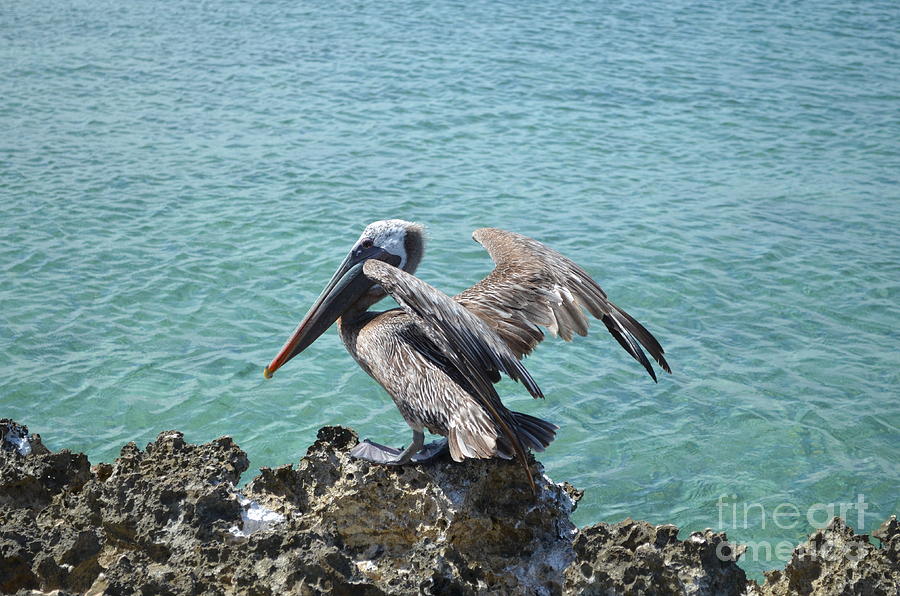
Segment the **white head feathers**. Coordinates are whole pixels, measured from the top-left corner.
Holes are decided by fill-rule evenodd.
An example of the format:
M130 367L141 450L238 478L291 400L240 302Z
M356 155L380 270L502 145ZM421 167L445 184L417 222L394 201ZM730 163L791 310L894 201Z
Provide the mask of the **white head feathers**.
M373 222L367 226L357 242L357 246L367 240L371 240L373 244L401 258L398 268L405 270L410 256L407 252L412 249L407 237L408 233L415 234L421 238L423 230L422 225L398 219L390 219Z

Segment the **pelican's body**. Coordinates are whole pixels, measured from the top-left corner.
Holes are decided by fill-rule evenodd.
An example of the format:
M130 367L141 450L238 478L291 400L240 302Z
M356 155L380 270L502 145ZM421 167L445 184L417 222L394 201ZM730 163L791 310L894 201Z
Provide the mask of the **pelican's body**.
M402 415L412 429L420 432L426 429L435 434L449 437L452 421L465 418L465 424L471 426L484 423L485 413L472 402L472 398L439 367L426 359L405 338L418 332L416 325L410 316L399 310L391 310L359 321L339 322L342 340L349 351L365 371L387 391Z
M602 321L623 347L643 364L654 380L656 375L639 344L643 345L666 371L670 371L658 342L643 326L609 301L601 288L579 267L560 254L525 236L490 228L477 230L472 236L486 247L497 265L492 274L453 299L413 276L425 249L422 226L399 220L386 220L370 224L298 328L265 371L267 377L310 344L337 319L342 341L357 363L386 390L413 431L413 442L403 451L364 440L350 454L379 463L396 464L425 461L447 447L456 462L466 458L519 457L534 488L524 449L543 450L555 437L556 426L538 418L506 409L493 387L502 372L521 382L535 398L543 395L520 361L544 338L540 325L566 340L588 333L583 308ZM390 293L402 308L375 313L368 309ZM424 445L424 429L447 438L446 442Z
M497 432L489 414L470 393L453 368L420 330L413 318L400 309L373 314L365 313L356 318L343 317L338 321L341 337L348 351L366 372L385 389L410 427L419 435L424 430L447 437L451 455L457 462L465 458L513 457L513 448ZM532 422L531 426L543 427L543 432L533 429L530 434L539 436L522 442L533 449L542 450L552 440L556 426L519 412L508 412L518 426ZM499 454L497 447L498 438L500 443Z
M387 391L402 415L412 429L420 432L426 429L435 434L449 436L451 417L471 411L480 413L480 409L471 406L471 398L436 365L428 361L404 338L417 333L416 324L409 315L399 310L390 310L371 317L365 316L345 322L343 317L339 319L340 335L347 349L365 371ZM449 408L456 404L455 412Z

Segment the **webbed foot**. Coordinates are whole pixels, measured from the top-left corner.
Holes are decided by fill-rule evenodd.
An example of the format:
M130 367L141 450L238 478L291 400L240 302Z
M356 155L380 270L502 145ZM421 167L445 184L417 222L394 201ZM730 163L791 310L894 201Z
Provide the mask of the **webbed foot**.
M426 445L424 443L424 434L420 431L414 431L412 443L405 449L397 449L378 444L366 438L350 450L351 457L385 465L402 465L408 463L425 463L436 457L448 449L448 444L446 439L434 441Z
M415 463L426 463L446 452L449 451L448 440L445 438L428 443L424 447L411 457L411 461Z
M357 459L360 459L380 464L396 465L404 450L389 447L373 442L368 439L365 439L350 450L350 456Z

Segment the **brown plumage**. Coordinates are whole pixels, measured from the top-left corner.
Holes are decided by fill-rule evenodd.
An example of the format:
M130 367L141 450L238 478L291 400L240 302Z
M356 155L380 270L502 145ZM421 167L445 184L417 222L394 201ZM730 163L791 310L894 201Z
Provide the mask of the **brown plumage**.
M630 354L643 365L655 381L655 372L638 344L642 344L666 372L671 372L660 344L643 326L609 300L604 290L579 266L563 255L536 241L522 235L494 228L482 228L473 232L473 238L484 246L495 263L495 269L484 279L456 296L456 300L484 320L503 338L518 357L530 354L545 336L538 326L543 326L566 341L571 341L573 332L584 337L588 332L588 323L583 308L606 325L609 331Z
M533 477L527 465L526 448L541 451L555 438L556 425L506 408L493 387L502 373L523 384L534 397L543 397L540 389L519 359L531 353L544 336L541 326L569 342L573 334L586 335L589 326L583 308L604 323L615 339L657 379L640 345L647 349L665 371L671 372L658 342L643 326L607 299L606 294L581 267L557 252L525 236L492 228L478 229L472 236L488 250L497 267L477 284L452 298L413 275L423 254L424 238L421 226L399 220L385 220L368 226L325 290L266 371L266 377L308 346L337 318L344 345L361 367L386 389L413 431L413 443L403 452L366 441L358 445L352 455L391 465L424 460L433 455L436 448L423 446L423 429L445 436L453 459L501 457L519 459L534 491ZM373 313L367 309L390 293L402 308Z

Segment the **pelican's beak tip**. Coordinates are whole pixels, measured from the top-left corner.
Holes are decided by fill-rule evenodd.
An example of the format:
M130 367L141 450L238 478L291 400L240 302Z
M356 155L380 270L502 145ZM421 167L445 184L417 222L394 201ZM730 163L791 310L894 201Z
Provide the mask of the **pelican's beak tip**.
M273 372L270 370L268 366L266 366L263 371L263 375L265 379L269 379L273 377Z

